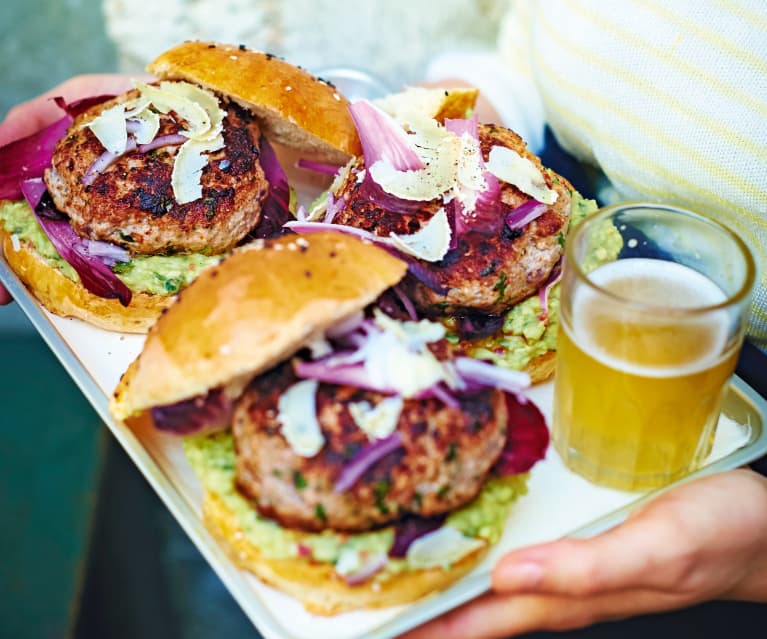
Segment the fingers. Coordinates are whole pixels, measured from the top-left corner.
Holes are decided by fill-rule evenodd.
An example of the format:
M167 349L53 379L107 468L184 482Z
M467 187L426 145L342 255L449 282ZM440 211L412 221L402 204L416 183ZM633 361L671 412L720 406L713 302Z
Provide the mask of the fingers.
M584 627L600 621L614 620L649 612L670 610L684 605L678 595L647 590L631 590L609 593L593 597L579 598L556 595L487 595L407 633L400 639L501 639L540 630L561 631Z
M493 573L493 586L496 591L508 593L545 593L569 596L588 596L614 590L624 590L628 588L663 588L663 575L662 556L665 552L659 552L659 545L674 543L648 531L650 527L639 522L628 522L598 537L584 540L566 539L510 553L500 560Z
M128 76L113 74L93 74L74 77L41 95L11 109L0 126L0 147L12 141L32 134L62 117L62 110L53 102L52 97L62 96L68 103L85 97L103 94L118 94L130 88L132 79Z
M0 305L5 305L11 302L12 298L6 289L0 284Z

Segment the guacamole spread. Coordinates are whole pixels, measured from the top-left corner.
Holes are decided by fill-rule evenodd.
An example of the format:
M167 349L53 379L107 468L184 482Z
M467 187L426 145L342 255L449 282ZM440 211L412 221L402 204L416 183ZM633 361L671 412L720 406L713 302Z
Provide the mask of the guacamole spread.
M558 329L559 303L560 286L556 283L549 292L547 318L542 318L542 309L539 296L534 295L513 307L507 314L502 325L501 334L479 341L467 341L464 345L471 356L491 361L498 365L517 370L523 370L531 360L551 350L556 350L556 341ZM622 249L622 238L619 231L607 220L595 241L595 248L584 264L584 268L587 272L614 258ZM593 200L583 198L578 192L573 192L570 225L570 231L574 228L586 217L597 210L597 203ZM564 234L560 241L564 245L565 239Z
M165 256L137 256L126 262L119 262L111 268L133 293L148 293L158 295L171 295L190 283L204 269L219 262L221 257L196 254ZM16 235L21 242L31 243L39 255L55 268L72 281L80 281L77 273L58 253L39 225L30 207L24 202L3 201L0 205L0 221L8 232Z
M232 434L228 431L210 435L202 435L185 438L184 449L188 460L206 490L216 493L234 513L242 532L267 557L275 559L295 558L300 556L299 546L311 549L312 560L336 564L344 550L365 551L371 555L387 553L394 541L394 532L391 527L352 535L325 531L318 533L307 533L283 528L273 521L259 515L255 508L237 491L234 484L235 458ZM467 536L482 538L491 543L497 542L500 538L513 501L526 492L526 483L528 474L488 480L478 497L473 502L451 514L445 522ZM387 568L379 577L409 569L407 561L390 559Z

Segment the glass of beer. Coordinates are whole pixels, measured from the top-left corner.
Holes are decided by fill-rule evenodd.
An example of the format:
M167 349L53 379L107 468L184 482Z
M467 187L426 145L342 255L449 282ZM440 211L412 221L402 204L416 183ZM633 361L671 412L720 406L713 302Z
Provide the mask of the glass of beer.
M569 468L597 484L628 490L646 490L672 482L699 467L711 450L721 402L741 348L750 295L755 279L755 260L745 243L730 229L697 213L665 205L634 203L605 208L582 222L568 238L563 267L552 436L555 447Z

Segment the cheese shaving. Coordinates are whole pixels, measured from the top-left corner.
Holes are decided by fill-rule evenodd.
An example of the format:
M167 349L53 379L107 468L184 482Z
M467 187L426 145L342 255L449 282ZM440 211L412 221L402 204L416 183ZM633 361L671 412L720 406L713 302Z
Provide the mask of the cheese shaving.
M366 401L351 403L348 407L351 415L358 427L365 432L371 441L388 437L395 431L404 403L403 397L389 397L381 401L374 407Z
M406 557L409 567L416 569L426 569L439 567L448 568L454 563L485 546L485 542L479 539L471 538L465 536L455 528L445 525L437 530L427 534L415 540L408 549Z
M92 121L86 125L94 134L105 149L109 152L115 154L121 154L125 152L127 145L127 129L125 117L125 108L123 104L119 104L103 111Z
M209 115L202 106L180 95L163 89L170 83L164 82L158 87L136 81L135 85L141 92L142 96L151 100L153 107L161 113L166 114L172 111L187 122L187 129L179 132L189 138L202 137L211 130L211 120Z
M128 118L136 124L136 128L134 136L138 144L148 144L157 136L160 126L160 116L147 108Z
M203 169L208 164L208 158L203 153L217 151L224 146L223 136L219 135L216 139L209 141L199 141L191 139L184 143L179 149L175 159L171 179L174 195L179 205L196 200L202 196L201 174Z
M441 208L420 230L415 233L407 235L390 234L393 245L401 251L425 261L434 262L441 260L449 250L452 233L445 210Z
M490 151L489 158L486 164L486 169L501 180L513 185L536 200L548 205L552 204L557 200L558 194L555 190L548 188L544 177L535 164L507 147L499 146L493 146Z
M278 404L278 420L281 424L281 432L295 453L304 457L312 457L320 451L325 441L316 414L316 394L319 383L315 380L303 380L289 387L280 397Z

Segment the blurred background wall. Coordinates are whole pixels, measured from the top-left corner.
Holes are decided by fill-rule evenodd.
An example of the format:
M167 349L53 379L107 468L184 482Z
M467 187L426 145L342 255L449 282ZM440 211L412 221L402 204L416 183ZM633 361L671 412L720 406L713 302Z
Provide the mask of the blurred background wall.
M82 583L99 477L108 439L94 412L15 304L0 308L0 550L0 637L61 638L69 635ZM1 0L0 5L0 119L4 118L10 107L39 94L75 74L115 70L115 53L105 34L99 0Z

